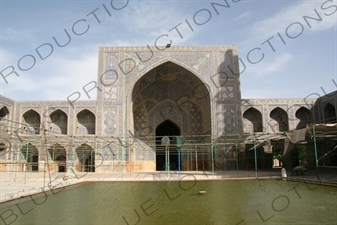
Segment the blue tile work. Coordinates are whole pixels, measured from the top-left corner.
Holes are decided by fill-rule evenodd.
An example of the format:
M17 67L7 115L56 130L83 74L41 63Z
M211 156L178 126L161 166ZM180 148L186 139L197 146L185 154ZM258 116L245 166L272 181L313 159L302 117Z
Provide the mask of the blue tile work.
M105 128L104 130L105 134L114 134L116 131L116 121L115 116L116 118L116 114L113 110L110 109L104 114L105 120L104 119Z
M224 121L225 129L224 127L225 133L232 134L236 133L236 125L235 110L233 108L229 108L229 107L224 110Z

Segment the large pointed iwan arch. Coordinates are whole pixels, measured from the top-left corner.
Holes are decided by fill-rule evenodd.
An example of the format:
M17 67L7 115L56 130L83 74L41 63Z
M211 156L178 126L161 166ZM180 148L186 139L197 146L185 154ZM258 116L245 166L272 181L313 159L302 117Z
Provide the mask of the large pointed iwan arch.
M207 90L207 94L211 99L215 97L215 92L212 88L212 82L203 77L200 73L192 67L188 65L183 62L170 57L166 58L153 63L149 66L142 70L135 76L129 78L127 82L126 96L125 101L126 105L125 112L127 112L124 119L126 123L124 124L125 128L124 131L124 135L129 135L129 130L132 133L137 133L136 128L137 127L134 123L134 117L133 113L135 108L134 103L134 93L140 80L153 71L166 63L170 63L185 70L188 73L192 74L195 78L199 80L201 84L197 87L200 88L205 84ZM151 127L144 127L146 123L138 124L138 129L145 130L146 133L151 134L155 134L155 128ZM214 126L214 118L209 115L210 119L211 126L207 129L210 129L208 133L212 133L216 130ZM211 100L210 105L210 109L214 109L214 104ZM210 113L215 113L211 110L209 110ZM201 96L198 98L202 98L206 96ZM182 98L181 101L185 101Z
M211 134L211 105L209 88L194 74L185 68L172 62L166 62L149 71L138 80L134 86L132 93L132 106L134 130L136 136L148 135L150 134L155 135L155 127L167 119L181 127L182 135L191 134Z
M191 67L170 57L153 64L138 74L137 77L130 77L127 83L128 89L127 88L125 115L125 131L130 131L137 137L141 139L139 143L147 143L148 150L143 152L136 147L134 152L129 156L129 163L133 165L140 164L139 171L152 171L156 170L155 153L155 149L151 147L155 143L155 138L152 139L148 136L155 136L158 125L168 120L179 127L180 135L184 136L189 135L211 135L215 130L211 115L213 106L213 102L209 101L215 96L212 92L213 85ZM132 171L139 170L135 166ZM146 160L146 162L137 162L140 160ZM129 132L123 134L129 136Z

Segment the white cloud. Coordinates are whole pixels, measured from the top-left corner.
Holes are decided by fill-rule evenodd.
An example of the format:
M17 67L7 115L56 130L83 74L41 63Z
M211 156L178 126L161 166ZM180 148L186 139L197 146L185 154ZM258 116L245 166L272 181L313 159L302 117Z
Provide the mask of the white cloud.
M23 36L26 39L31 39L34 37L34 33L32 30L26 29L17 29L7 28L1 30L0 39L6 41L18 41L22 40Z
M0 66L1 70L5 67L7 67L10 63L14 61L15 56L8 51L8 50L1 46L0 51Z
M250 16L251 14L251 12L245 12L241 14L236 18L234 18L232 22L234 22L245 18Z
M281 11L273 16L263 20L255 23L252 27L252 32L253 36L257 36L265 38L268 38L280 32L284 32L288 26L295 22L298 22L302 24L305 30L317 31L326 30L332 28L336 25L336 13L329 16L334 10L332 9L323 10L322 8L326 8L337 3L334 0L334 3L328 2L322 7L323 2L319 1L303 1L298 4L291 7ZM322 21L318 21L307 19L310 24L311 28L310 29L308 25L302 16L314 17L313 18L319 17L316 15L315 8L317 12L322 18Z
M272 75L277 72L285 71L287 67L287 64L294 58L292 54L286 53L285 53L275 58L271 61L262 61L256 65L252 65L248 68L247 72L252 73L258 78L264 77Z
M3 70L9 66L12 65L16 65L14 64L15 62L16 56L2 46L1 45L0 54L0 70L1 72L2 70L5 76L6 74L7 76L6 72L7 70L4 71ZM14 92L18 90L19 89L17 85L17 87L10 87L10 85L6 83L6 82L2 76L0 76L0 94L5 96L10 97L9 92ZM7 77L6 78L7 82L12 83L14 83L15 79L17 81L19 80L20 82L20 77L18 77L14 74L12 74ZM25 79L22 79L22 82L27 82L27 80L23 81ZM27 88L34 88L31 86ZM11 70L9 69L8 69L9 72Z
M152 1L150 5L149 2L139 2L134 1L128 6L127 11L133 13L125 13L118 17L119 21L121 22L123 27L133 31L135 33L141 32L142 34L145 31L151 32L155 30L162 29L160 28L168 29L174 26L173 21L180 15L179 11L175 8L170 7L166 7L162 2L154 2Z
M44 97L48 99L65 100L71 94L77 91L81 93L81 99L88 99L84 92L82 88L87 84L92 81L97 81L97 63L98 59L97 52L91 54L87 54L79 55L75 59L73 55L63 56L65 55L57 55L51 63L48 63L43 66L46 70L45 76L42 79L41 84L45 89L46 96ZM96 88L89 93L91 99L96 99ZM56 67L55 65L53 71L48 70L48 66L54 62L58 63ZM94 86L92 85L88 85L87 90Z
M186 12L190 9L187 7L195 7L192 3L191 5L170 3L171 7L167 7L167 2L156 1L146 2L135 1L130 4L128 10L133 13L126 13L119 17L120 25L135 35L129 39L135 38L134 42L145 44L154 45L155 40L161 35L166 34L170 36L161 38L160 39L157 45L164 45L160 41L167 43L171 38L174 45L179 45L187 42L205 27L194 27L194 31L191 31L185 20L186 19L193 20L186 15ZM183 38L178 34L178 29ZM193 16L192 12L189 16Z
M44 100L48 99L57 100L65 100L72 93L77 91L81 92L81 99L88 99L83 90L82 87L92 81L97 81L97 62L98 60L97 49L94 50L89 47L85 50L72 48L65 50L61 53L55 53L44 61L39 61L32 70L25 72L19 72L20 76L18 77L13 74L7 77L9 84L6 84L1 76L1 94L12 98L16 100L26 100L29 93L28 99L34 98ZM89 93L92 100L96 98L96 89ZM86 88L89 90L91 86L90 85ZM73 54L75 50L78 54Z

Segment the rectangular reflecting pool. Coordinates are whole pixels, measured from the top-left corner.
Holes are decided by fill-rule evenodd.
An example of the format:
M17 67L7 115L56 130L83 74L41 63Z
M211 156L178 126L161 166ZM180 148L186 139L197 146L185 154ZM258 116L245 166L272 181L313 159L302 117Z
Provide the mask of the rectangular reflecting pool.
M201 181L141 182L102 182L84 183L56 190L1 204L1 224L36 225L76 224L87 225L119 224L123 225L176 224L201 224L205 225L218 224L224 225L265 224L337 224L336 214L337 210L337 188L315 184L278 180L243 180ZM206 191L206 194L198 194L199 191Z

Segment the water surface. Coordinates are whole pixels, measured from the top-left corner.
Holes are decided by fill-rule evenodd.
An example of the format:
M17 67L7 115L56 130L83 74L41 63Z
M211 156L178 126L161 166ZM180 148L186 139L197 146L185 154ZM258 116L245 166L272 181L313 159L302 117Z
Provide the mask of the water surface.
M278 180L224 180L226 181L142 182L105 182L85 183L69 187L62 190L55 190L47 196L43 194L39 197L35 196L21 200L19 204L9 203L1 204L1 224L39 225L92 224L99 225L126 224L153 225L166 224L172 225L177 224L202 224L209 225L214 224L229 225L262 224L337 224L336 216L337 210L337 188L324 186L317 184L309 184ZM199 190L207 190L207 195L198 195Z

